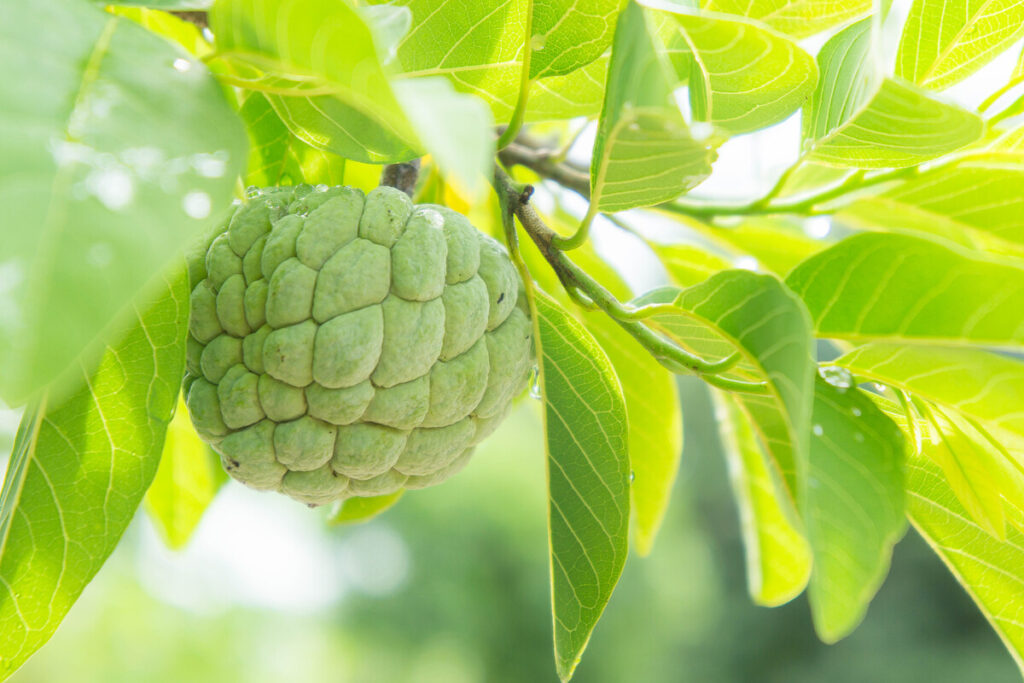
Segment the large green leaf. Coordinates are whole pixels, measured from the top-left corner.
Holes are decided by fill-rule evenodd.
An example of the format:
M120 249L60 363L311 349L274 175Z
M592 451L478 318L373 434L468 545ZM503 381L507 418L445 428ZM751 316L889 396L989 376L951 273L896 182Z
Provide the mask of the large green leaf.
M779 217L752 217L735 226L711 228L703 231L716 242L724 245L737 256L748 255L756 259L758 266L783 278L798 263L827 246L824 242L807 237L799 223Z
M873 58L871 20L865 19L843 30L828 41L817 56L821 76L803 115L804 159L829 165L870 169L911 166L945 154L975 141L983 133L983 123L978 116L965 110L930 97L927 93L909 84L881 76Z
M248 168L246 175L246 185L267 186L304 183L338 185L344 182L345 159L334 154L311 147L292 134L273 108L265 94L258 92L250 92L238 112L246 124L250 139L250 152Z
M286 79L303 77L312 80L317 93L331 92L314 96L303 96L296 85L294 95L268 95L277 112L298 137L309 144L361 161L384 162L408 159L418 144L415 134L399 103L379 62L373 32L356 11L346 3L323 0L287 0L277 3L263 3L256 0L218 0L210 13L210 23L217 37L218 50L237 69L249 77L267 73L278 91L286 87Z
M26 412L0 497L0 679L7 676L48 640L74 602L116 546L157 471L166 428L174 410L184 366L189 290L183 273L164 285L158 299L121 329L93 367L81 367L76 390L64 399L31 407Z
M535 298L540 352L540 387L543 394L549 487L549 517L556 667L561 678L568 681L617 582L626 559L629 524L629 486L630 467L627 449L627 416L622 391L608 358L586 329L548 296L538 292Z
M591 118L598 116L602 106L610 56L605 54L584 67L564 76L549 77L532 83L524 120L530 122L566 119L580 116Z
M667 15L682 42L689 50L689 83L690 103L695 121L708 122L732 134L751 132L780 122L799 109L814 87L817 79L817 69L814 59L791 40L757 24L734 17L704 13L696 14L682 10L673 12L652 10L656 13Z
M219 458L200 438L192 425L182 396L180 397L174 415L168 427L159 466L145 497L145 508L166 544L174 550L184 547L200 522L205 511L227 479Z
M533 19L532 23L530 77L537 78L565 75L591 62L602 54L611 42L617 16L627 0L532 0Z
M670 244L666 245L656 244L652 248L667 271L671 282L676 285L686 287L700 283L720 271L729 269L731 265L727 257L690 244Z
M531 273L541 287L577 317L600 345L610 361L622 387L628 418L628 449L632 475L631 492L631 518L634 534L634 548L640 556L650 552L667 510L678 470L683 446L682 416L675 376L665 368L611 317L600 311L585 311L573 303L552 270L532 243L523 244L523 254ZM572 260L620 300L629 299L631 292L619 274L597 254L589 242L572 252ZM576 220L559 210L543 216L548 225L561 232L571 231Z
M971 596L1009 650L1018 666L1024 671L1024 578L1020 575L1024 564L1024 532L1008 527L1006 540L999 540L982 529L964 509L936 464L924 456L910 456L907 470L907 503L910 520ZM1024 512L1016 510L1017 517L1021 517Z
M737 505L745 553L748 590L757 605L776 606L787 602L802 592L810 576L812 558L807 540L795 521L798 517L791 497L785 493L784 486L768 461L752 426L735 399L723 392L716 392L714 396L719 430L728 467L733 494Z
M899 234L867 233L851 237L801 263L787 278L787 284L805 300L819 336L854 341L882 340L934 344L980 344L1009 347L1024 345L1024 269L978 257L922 239Z
M108 14L89 4L42 0L7 5L0 27L0 56L12 75L0 83L0 128L11 133L0 136L0 202L5 208L0 255L0 400L15 406L70 365L149 279L228 206L245 156L245 133L212 76L182 50L126 19Z
M1005 445L1024 454L1024 362L1008 356L979 349L934 347L885 343L874 343L858 347L834 362L866 380L883 383L960 413L980 423Z
M709 175L714 154L707 142L694 139L673 98L673 78L664 56L657 50L643 9L631 1L620 17L614 38L606 91L591 162L591 201L599 210L612 212L659 203L676 197L694 186Z
M841 381L834 385L818 377L815 384L811 448L800 496L800 509L813 553L814 563L808 591L816 630L824 642L834 642L850 633L864 617L868 604L888 572L892 548L905 529L903 490L903 437L898 427L863 393L849 384Z
M526 39L524 29L530 4L529 0L496 0L492 2L477 2L473 0L400 0L395 4L409 8L412 14L412 28L398 44L398 58L404 70L403 77L443 76L451 80L458 90L478 96L490 105L495 118L499 122L508 121L518 99ZM377 4L388 0L373 0Z
M948 484L971 517L987 532L1002 540L1006 538L1007 507L1024 505L1024 480L1020 463L1003 449L994 447L991 437L979 433L977 423L971 423L955 412L942 412L938 406L929 404L915 397L911 400L915 408L927 416L925 426L921 431L920 450L941 468Z
M1008 48L1024 34L1024 3L1019 0L914 0L904 28L896 58L895 75L928 88L938 90L945 88L969 76Z
M1018 253L1024 248L1024 197L1020 190L1024 181L1024 166L999 154L973 156L960 163L927 171L910 181L902 183L876 196L859 200L842 210L837 217L844 222L879 230L898 229L912 230L941 236L964 245Z
M634 301L637 305L660 304L657 314L645 319L651 328L704 359L717 360L739 353L740 361L721 376L727 379L766 384L767 394L736 394L736 400L752 422L776 476L786 482L786 488L795 501L798 462L806 458L809 438L814 366L810 321L804 308L796 296L774 277L741 270L722 271L703 283L684 290L668 287L651 292Z
M213 4L213 0L118 0L114 3L107 0L93 0L96 4L109 5L137 6L155 8L163 10L204 10L208 8Z
M406 160L426 151L432 154L446 171L458 177L464 185L475 188L490 168L494 145L491 119L480 100L454 92L443 78L393 82L381 64L377 36L358 10L341 0L289 0L269 4L254 0L218 0L210 15L223 59L251 81L253 89L264 89L275 111L297 137L311 146L362 162L383 163Z
M837 26L867 13L872 7L871 0L709 0L703 5L709 10L744 16L758 20L785 34L800 38L815 34L833 26Z

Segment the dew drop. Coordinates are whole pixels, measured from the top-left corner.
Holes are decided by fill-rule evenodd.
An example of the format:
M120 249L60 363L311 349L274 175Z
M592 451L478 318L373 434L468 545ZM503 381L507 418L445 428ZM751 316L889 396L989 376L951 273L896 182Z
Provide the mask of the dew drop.
M259 196L262 194L262 190L256 186L248 186L245 191L245 197L251 199Z
M314 189L318 192L326 192L329 188L330 187L326 184L317 184Z
M862 410L857 407L853 407L851 410L852 415L855 417L860 417L862 414Z
M211 198L207 193L199 191L192 191L185 195L182 202L183 209L188 216L195 219L202 219L207 217L210 213L212 207Z
M820 367L818 371L820 376L829 384L836 388L842 393L851 388L854 384L852 375L847 369L836 366Z
M539 51L544 49L546 42L546 37L542 34L534 34L530 40L530 46L533 51Z
M635 471L631 470L629 474L629 481L632 483L635 479Z
M858 432L857 431L854 435L854 439L858 442L864 442L865 437L862 433Z
M812 428L814 435L818 436L822 436L824 431L822 426L819 424L814 424Z
M173 66L177 71L182 72L186 72L190 70L193 64L188 60L184 58L178 58L173 61Z
M542 400L542 391L540 385L540 381L539 370L537 366L533 366L530 373L530 388L529 392L532 399L538 400Z
M208 42L212 43L214 39L214 35L212 31L209 27L204 27L201 31L202 37Z

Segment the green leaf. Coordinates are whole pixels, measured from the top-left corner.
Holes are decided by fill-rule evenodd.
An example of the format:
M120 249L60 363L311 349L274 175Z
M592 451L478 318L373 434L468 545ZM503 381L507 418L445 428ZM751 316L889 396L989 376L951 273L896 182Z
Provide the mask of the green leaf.
M399 0L395 4L409 8L412 13L412 26L398 46L398 57L404 70L403 77L446 76L460 92L475 94L489 104L496 121L508 122L518 98L525 42L524 29L530 4L528 0L498 0L494 2L465 2L457 0ZM389 0L373 0L373 4L380 4Z
M977 257L922 239L899 234L867 233L851 237L801 263L787 278L787 284L805 300L819 336L854 341L882 340L932 344L980 344L1009 347L1024 345L1024 269Z
M907 19L896 57L895 75L930 89L941 90L969 76L1008 48L1024 34L1024 4L1018 0L914 0Z
M990 535L973 520L960 503L937 465L925 456L910 456L907 470L907 503L910 520L968 592L1009 650L1018 666L1024 672L1024 582L1020 571L1024 564L1024 532L1008 527L1006 540L1002 541Z
M599 114L604 99L605 85L610 57L605 54L584 67L564 76L549 77L532 83L524 119L529 122L535 122L582 117L594 118Z
M977 115L930 97L927 93L909 84L883 77L878 73L872 51L871 19L866 19L850 26L831 38L817 56L821 76L803 115L803 135L806 160L836 166L868 169L911 166L945 154L977 140L983 133L983 123Z
M632 337L604 313L596 312L583 317L586 327L607 355L620 382L627 410L628 426L628 447L632 478L631 485L632 517L635 528L635 551L642 556L649 554L666 513L678 470L683 445L682 416L674 375L660 364Z
M783 33L798 38L803 38L862 16L871 10L873 3L869 0L709 0L704 4L707 10L744 16L758 20Z
M689 83L690 103L695 121L707 122L732 134L751 132L780 122L799 109L815 86L818 71L814 59L790 40L768 29L738 18L704 13L694 14L681 10L677 12L652 10L656 14L667 14L674 23L674 29L690 52L689 67Z
M197 527L205 511L227 479L219 459L199 437L192 426L183 397L179 397L177 408L168 427L157 473L145 496L145 508L165 542L171 549L179 549L185 546Z
M107 5L136 6L154 8L164 10L206 10L213 4L213 0L118 0L115 2L109 2L109 0L93 0L96 4Z
M0 400L16 406L63 371L105 328L143 285L228 206L245 156L245 133L213 77L184 51L126 19L110 15L87 3L41 2L11 4L0 25L0 57L14 75L0 83L0 127L18 134L0 136L0 200L6 208L4 238L0 246L3 293L0 297Z
M815 370L810 322L804 308L796 296L774 277L741 270L720 272L702 284L683 290L667 287L648 293L634 301L635 305L664 304L658 314L644 319L650 327L691 352L711 361L726 358L738 351L741 361L720 376L737 381L765 383L769 392L765 394L736 394L736 399L754 425L777 476L786 482L786 487L795 500L797 464L806 457L810 428L812 382Z
M440 167L459 181L461 189L471 196L477 196L485 183L485 172L491 169L495 153L494 121L486 105L477 98L455 92L447 80L440 78L424 78L396 82L395 92L409 116L414 129Z
M585 325L608 357L622 387L627 413L629 459L633 476L631 484L631 517L634 529L634 548L641 557L650 553L666 512L679 467L683 444L682 415L675 377L608 315L600 311L585 311L573 303L534 245L531 241L522 245L524 259L539 285ZM617 272L597 254L589 241L573 252L573 261L586 272L595 278L619 300L629 299L630 291ZM559 211L543 216L546 224L562 232L572 229L575 219Z
M349 525L363 523L376 517L395 505L404 494L404 488L393 493L381 496L365 497L352 497L345 499L331 516L328 522L331 525Z
M726 270L731 267L728 260L705 249L686 244L672 244L670 245L653 245L654 250L668 272L669 277L672 283L684 287L692 286L704 281L719 271Z
M334 154L310 147L292 134L274 110L264 93L250 91L241 107L239 114L245 122L250 136L250 157L244 184L263 187L307 182L313 184L341 185L344 181L345 159Z
M308 144L360 161L382 163L410 158L418 144L411 125L404 116L378 58L373 34L357 11L344 2L329 2L325 0L290 0L269 4L251 0L218 0L210 13L210 25L217 37L218 49L229 63L245 75L263 72L278 81L273 84L281 88L285 79L302 77L313 82L317 92L331 91L317 96L302 96L298 87L293 95L267 94L272 105L296 136Z
M673 83L668 64L655 47L644 11L631 1L620 17L614 38L606 92L591 162L591 202L598 210L611 212L651 205L672 199L696 185L710 174L714 153L706 141L698 141L691 134L672 97Z
M1008 356L979 349L914 346L899 344L875 343L861 346L833 362L866 380L882 383L959 413L979 422L999 440L1011 448L1024 453L1024 385L1024 362Z
M543 394L549 482L549 518L556 667L561 680L569 680L621 573L627 554L629 519L629 461L627 449L627 417L622 391L608 358L585 328L549 297L537 291L535 299L540 361L540 386Z
M154 33L167 38L176 42L194 55L202 57L212 52L212 46L206 41L197 25L179 18L169 12L135 7L114 7L108 6L106 11L132 20Z
M74 602L116 546L157 471L166 428L174 410L184 366L189 291L184 271L165 284L159 297L120 330L92 368L81 367L76 390L65 398L27 410L0 499L0 679L7 676L48 640Z
M827 244L809 237L805 234L799 224L779 217L752 217L735 226L722 228L716 227L705 231L705 233L737 255L749 255L756 259L759 266L781 277L785 276L799 263L827 246Z
M624 5L626 0L532 0L533 21L530 47L533 51L530 63L530 77L536 79L567 74L590 63L602 54L611 42L617 15Z
M921 440L921 451L941 467L947 482L971 517L988 533L1002 540L1006 540L1006 518L1004 504L1022 504L1022 475L1013 466L1021 467L1007 459L961 418L952 413L946 414L920 400L914 400L914 405L926 414L931 423L926 431L928 438Z
M218 0L209 16L225 61L254 83L250 87L267 89L267 96L276 112L302 142L349 159L371 163L387 163L406 160L428 151L467 188L474 189L489 170L493 151L492 122L476 99L456 93L436 81L393 83L380 63L374 33L357 10L344 1L324 0L287 0L269 4L256 0ZM415 24L403 41L417 31ZM449 126L438 125L439 120L448 120Z
M823 641L832 643L849 634L863 619L869 603L887 574L893 547L905 530L903 483L903 437L899 429L864 393L849 385L834 386L819 377L815 381L812 436L809 460L802 481L800 509L813 552L814 566L808 590L816 631Z
M1024 178L1024 166L1008 161L1005 155L993 154L972 157L960 163L927 171L876 196L859 200L844 208L837 217L844 222L879 230L903 229L941 236L966 246L1017 253L1024 251L1024 196L1020 191Z
M798 519L792 498L787 494L776 469L769 462L748 419L734 398L723 392L714 392L715 413L728 467L733 494L737 505L745 551L748 590L755 603L766 606L776 606L786 603L802 592L811 574L811 555L808 542L794 521Z

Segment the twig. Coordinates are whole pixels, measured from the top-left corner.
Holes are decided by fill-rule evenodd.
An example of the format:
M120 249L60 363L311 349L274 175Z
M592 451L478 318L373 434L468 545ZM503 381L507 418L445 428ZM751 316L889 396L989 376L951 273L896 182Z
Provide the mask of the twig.
M411 161L386 165L382 173L380 180L380 185L390 186L400 190L412 197L418 178L420 167L420 159L416 158Z
M517 218L572 298L587 307L595 306L604 312L633 337L660 363L674 372L691 372L722 388L750 393L766 393L768 385L721 377L716 374L730 369L741 357L735 353L720 361L707 361L689 352L655 332L640 321L665 309L664 305L636 308L624 305L599 283L572 262L558 246L559 237L543 220L529 202L533 190L531 186L515 183L500 166L495 166L494 183L501 204L507 240L511 249L515 249L514 257L520 261L512 218Z
M590 182L589 173L584 169L580 169L566 162L559 163L554 161L559 151L539 148L529 144L529 138L522 135L499 152L499 159L505 167L521 166L532 170L542 177L550 179L588 199L590 191Z

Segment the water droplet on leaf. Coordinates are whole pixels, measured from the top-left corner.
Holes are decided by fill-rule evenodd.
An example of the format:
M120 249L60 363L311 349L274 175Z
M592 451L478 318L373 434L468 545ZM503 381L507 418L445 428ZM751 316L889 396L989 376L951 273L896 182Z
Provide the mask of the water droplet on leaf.
M844 368L836 366L819 367L819 374L826 382L835 387L842 393L852 387L854 383L853 378L850 372Z
M530 40L530 46L533 51L539 51L545 48L546 41L546 37L542 34L534 34Z
M813 434L817 436L822 436L824 431L822 426L819 424L814 424L812 428Z
M182 58L176 58L173 63L173 67L180 72L186 72L191 69L192 63L188 59Z

